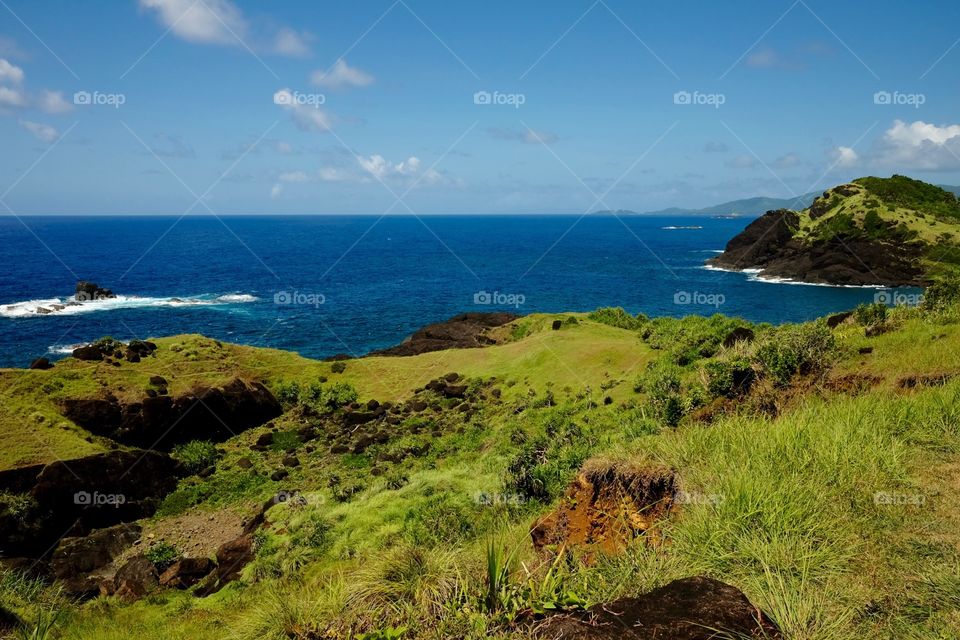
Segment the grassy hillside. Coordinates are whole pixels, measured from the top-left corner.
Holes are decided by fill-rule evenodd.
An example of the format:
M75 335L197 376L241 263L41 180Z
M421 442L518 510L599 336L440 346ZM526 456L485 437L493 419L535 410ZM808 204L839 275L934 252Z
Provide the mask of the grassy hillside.
M6 572L0 585L2 604L32 623L59 611L51 637L82 639L142 638L527 638L526 621L547 610L575 608L645 591L680 577L706 573L740 588L792 638L953 638L960 631L960 293L943 285L930 293L923 308L864 307L833 330L822 321L776 328L725 318L648 319L609 309L590 314L529 316L497 330L501 344L483 349L436 352L408 358L373 358L326 364L277 351L223 344L194 335L157 340L157 358L118 367L65 360L50 371L4 371L0 381L8 401L1 413L4 465L107 447L58 416L57 400L109 390L137 398L155 374L168 378L171 392L239 377L263 380L285 403L286 413L274 422L272 444L263 450L250 449L271 427L256 428L215 447L213 473L185 478L144 527L145 544L167 543L193 556L213 553L218 542L239 526L239 519L281 490L299 490L299 499L274 505L257 537L257 554L240 581L207 598L165 590L132 604L110 597L72 605L51 589ZM568 483L586 461L673 470L686 498L621 553L588 557L575 548L553 560L534 552L529 525L556 505ZM358 453L333 453L319 440L307 445L294 436L304 426L324 427L303 387L313 384L327 390L355 390L358 401L425 399L434 407L395 424L396 438ZM476 398L469 416L421 387L449 371L465 377ZM301 462L280 482L269 477L291 453ZM751 338L724 343L736 328L752 330ZM391 462L397 451L415 452Z

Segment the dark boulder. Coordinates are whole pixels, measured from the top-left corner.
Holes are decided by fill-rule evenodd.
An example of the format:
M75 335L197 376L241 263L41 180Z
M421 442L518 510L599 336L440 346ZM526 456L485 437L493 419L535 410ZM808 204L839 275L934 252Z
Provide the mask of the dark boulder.
M204 596L215 593L221 589L227 584L239 578L243 569L255 556L253 532L249 532L225 543L218 548L216 555L216 568L208 577L204 585L198 589L197 595Z
M109 289L99 287L96 283L85 281L81 281L77 283L75 290L75 301L82 302L112 298L116 297L114 293Z
M562 320L554 320L552 323L552 330L556 331L561 329L563 325L563 324Z
M153 563L143 555L137 555L130 559L118 570L113 578L103 581L100 586L101 595L113 595L128 602L138 600L156 589L159 585L158 571Z
M751 638L773 640L783 637L775 623L749 601L739 589L705 576L699 576L673 581L665 586L634 598L624 598L610 603L595 605L583 613L556 615L549 618L536 629L535 637L545 640L712 640L722 637Z
M154 386L161 386L165 387L168 384L166 379L162 376L154 375L149 378L149 383Z
M826 318L826 323L829 329L835 328L843 323L853 316L853 312L849 311L831 315Z
M29 366L29 369L34 370L45 370L50 369L54 366L50 362L48 358L44 357L40 357L32 361Z
M745 327L737 327L730 332L723 341L723 346L727 348L731 348L739 342L752 342L755 338L755 334L752 329Z
M51 576L56 579L68 594L83 597L89 597L97 594L104 579L110 574L113 561L124 551L140 538L141 528L135 524L121 524L116 526L98 530L82 537L68 537L61 540L54 551L50 563Z
M73 350L72 355L75 359L86 361L98 361L103 360L104 354L98 345L84 345Z
M216 567L214 563L210 558L203 557L199 558L183 558L167 568L159 578L159 585L166 587L180 589L188 589L202 580Z

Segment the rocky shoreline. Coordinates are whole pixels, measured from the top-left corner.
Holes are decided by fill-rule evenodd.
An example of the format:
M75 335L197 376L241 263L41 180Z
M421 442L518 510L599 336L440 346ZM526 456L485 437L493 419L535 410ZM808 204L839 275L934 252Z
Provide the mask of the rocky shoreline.
M768 212L748 225L743 231L728 242L723 253L706 261L709 266L734 271L759 270L762 278L785 279L803 283L848 286L923 287L930 283L920 263L923 252L922 245L911 243L891 243L874 241L866 238L837 238L826 241L802 241L794 237L800 215L787 209Z

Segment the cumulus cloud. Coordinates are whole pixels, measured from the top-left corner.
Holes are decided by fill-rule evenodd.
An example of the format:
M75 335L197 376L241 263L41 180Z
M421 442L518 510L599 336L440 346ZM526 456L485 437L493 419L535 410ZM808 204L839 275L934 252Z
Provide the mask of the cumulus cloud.
M802 160L799 154L792 152L783 155L777 158L773 161L771 166L776 169L785 169L797 167L802 164Z
M274 35L250 28L253 22L247 18L239 7L229 0L139 0L141 8L154 12L160 23L175 35L188 42L203 44L238 46L249 46L248 41L253 42L254 48L271 53L301 58L309 53L308 36L286 27L280 29Z
M333 89L368 86L374 82L374 77L355 67L349 66L345 60L340 58L329 71L316 70L311 76L311 82L317 86Z
M757 161L754 157L747 155L740 155L726 162L725 165L730 168L739 169L749 169L754 167L757 165Z
M35 137L43 142L50 143L57 139L59 135L58 131L54 128L48 125L26 120L20 120L19 125L29 132Z
M833 158L837 167L850 167L858 164L860 158L856 151L850 147L842 146L838 146L833 153Z
M271 198L275 199L279 197L283 191L283 187L279 184L275 184L271 189Z
M248 23L240 9L227 0L203 0L199 2L195 0L140 0L140 7L156 12L159 21L174 34L190 42L208 44L239 44L238 39L247 35Z
M73 110L74 106L71 102L66 101L63 96L62 92L45 90L41 95L36 105L46 113L56 115L67 113Z
M276 92L273 97L273 102L290 113L291 117L298 128L304 131L329 131L332 127L332 118L327 112L319 108L319 103L310 103L299 100L297 95L287 87Z
M937 125L920 121L909 123L896 119L892 126L886 131L874 150L876 163L885 167L890 167L900 170L917 170L940 171L960 168L960 125Z
M517 141L528 144L552 144L559 141L559 136L553 133L545 131L540 131L528 128L524 130L519 130L496 128L491 128L487 131L492 137L502 140Z
M334 165L326 166L314 171L298 170L280 173L277 178L277 184L330 183L344 183L367 184L378 182L390 182L402 185L434 185L438 184L463 185L463 181L450 178L433 169L425 169L421 160L416 155L398 162L391 162L379 153L366 156L356 156L354 165Z
M22 82L24 78L24 73L22 68L15 66L6 59L0 58L0 82L15 84L18 84Z
M0 109L7 108L19 108L27 105L27 100L26 96L22 91L8 87L0 86Z
M283 28L278 33L275 39L274 49L277 54L293 57L304 57L310 54L310 49L308 43L310 36L306 34L298 32L289 28Z

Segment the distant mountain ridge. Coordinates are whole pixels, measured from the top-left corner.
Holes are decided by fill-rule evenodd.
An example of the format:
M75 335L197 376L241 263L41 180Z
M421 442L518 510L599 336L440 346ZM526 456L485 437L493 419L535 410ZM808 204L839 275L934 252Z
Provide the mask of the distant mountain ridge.
M819 194L819 192L813 192L792 198L755 197L736 200L698 209L677 207L672 207L655 211L646 212L645 215L729 215L734 214L746 216L761 215L771 210L788 208L793 209L800 209L808 207Z

